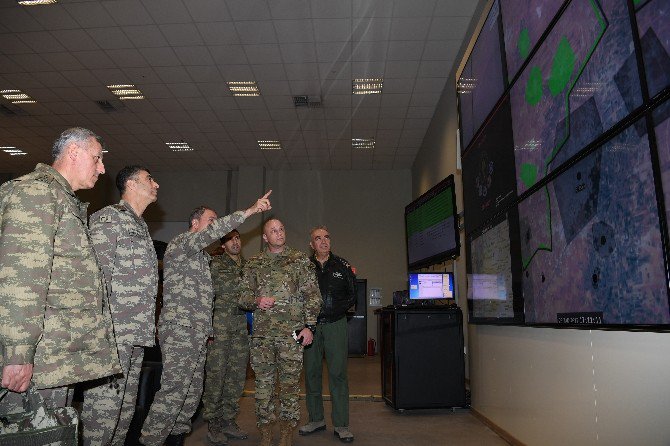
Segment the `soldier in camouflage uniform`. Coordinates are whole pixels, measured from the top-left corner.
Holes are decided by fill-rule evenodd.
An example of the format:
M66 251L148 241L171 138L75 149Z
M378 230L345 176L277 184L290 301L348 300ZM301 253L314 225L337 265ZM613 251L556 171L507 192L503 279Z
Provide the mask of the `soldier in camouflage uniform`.
M276 419L274 402L275 386L278 379L280 408L279 415L281 437L279 445L291 446L293 431L300 417L298 397L304 346L311 344L321 304L321 297L316 279L314 267L305 254L285 245L285 233L283 224L278 219L269 219L263 227L263 239L267 245L267 249L249 260L244 266L240 295L240 306L254 311L254 326L251 348L251 362L256 378L256 408L257 424L261 432L261 446L270 446L272 425ZM291 337L295 332L297 340Z
M0 364L2 370L2 386L12 391L0 403L0 412L5 413L21 410L21 397L15 393L25 391L32 379L50 407L66 406L72 401L71 384L103 377L120 372L103 278L91 241L86 220L87 204L80 201L73 192L92 188L104 170L101 139L91 131L74 127L63 132L54 144L52 152L54 161L52 166L38 164L33 172L3 184L0 190Z
M227 437L243 439L248 435L237 426L235 419L239 411L239 399L243 393L249 354L249 339L247 328L246 313L238 307L239 286L241 273L245 260L241 254L241 241L239 231L233 230L221 240L224 254L213 257L210 267L215 296L214 304L213 323L214 339L208 344L205 371L205 381L203 397L203 417L209 425L207 438L212 445L227 445Z
M218 219L214 211L201 205L191 214L188 231L177 236L169 243L164 256L164 284L163 307L159 318L158 336L162 354L163 366L160 389L156 394L142 429L141 443L148 446L161 446L169 434L177 438L170 439L176 444L183 444L183 436L191 430L191 418L197 408L202 393L204 365L206 354L206 342L212 335L212 304L214 295L209 264L211 257L204 249L242 223L249 215L271 209L269 198L270 191L249 208Z
M107 206L90 217L91 236L107 282L118 352L123 375L117 376L113 385L107 382L97 382L85 390L82 417L84 445L123 445L134 413L140 373L145 348L155 345L155 301L158 285L157 258L149 230L142 216L147 206L156 201L158 186L146 168L139 166L126 166L117 174L116 184L122 199L118 204Z

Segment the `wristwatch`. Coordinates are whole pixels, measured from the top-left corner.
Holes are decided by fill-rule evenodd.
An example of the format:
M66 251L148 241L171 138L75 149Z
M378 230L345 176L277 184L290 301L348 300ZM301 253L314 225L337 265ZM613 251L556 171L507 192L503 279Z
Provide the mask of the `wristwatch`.
M313 333L314 333L316 329L316 325L305 324L305 328L307 328Z

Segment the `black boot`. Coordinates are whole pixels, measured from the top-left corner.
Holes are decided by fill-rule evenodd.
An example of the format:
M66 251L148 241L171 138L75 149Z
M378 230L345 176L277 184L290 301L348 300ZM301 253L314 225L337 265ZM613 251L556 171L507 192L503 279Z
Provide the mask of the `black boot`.
M165 442L165 446L182 446L184 445L184 441L185 435L183 432L182 434L170 435L167 438Z

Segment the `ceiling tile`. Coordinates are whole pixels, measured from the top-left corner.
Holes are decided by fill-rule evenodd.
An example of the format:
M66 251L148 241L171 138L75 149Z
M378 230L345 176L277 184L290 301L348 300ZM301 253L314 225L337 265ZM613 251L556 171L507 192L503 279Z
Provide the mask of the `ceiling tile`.
M393 12L394 17L431 17L435 8L436 0L393 0L394 5Z
M433 17L427 38L429 40L457 40L462 41L468 28L471 18L470 16L458 17L448 17L442 16L440 17Z
M65 8L30 8L30 13L35 20L41 24L44 28L52 30L57 29L76 29L79 25ZM9 23L18 24L16 20L8 20L8 27ZM24 26L23 30L27 30Z
M223 81L222 77L219 71L215 66L208 65L206 66L187 66L185 67L191 78L194 82L198 83L203 82L201 83L217 82L222 83Z
M395 61L400 60L420 60L424 49L424 41L390 41L388 49L387 58L389 60Z
M82 28L100 27L104 27L114 23L113 19L107 12L102 3L94 2L88 2L84 3L64 3L62 6L78 23Z
M171 47L163 47L161 48L140 48L140 51L150 66L157 67L175 66L182 65Z
M386 72L386 62L382 61L369 61L365 62L353 62L351 76L349 76L350 79L365 78L382 78L389 77L385 74Z
M202 97L202 94L197 85L187 82L181 82L179 83L171 83L167 86L170 90L175 98L179 98L198 97Z
M352 36L352 20L348 19L314 19L313 23L315 39L318 42L345 42L351 40Z
M415 107L411 106L408 108L407 117L408 119L415 118L432 119L435 111L435 107Z
M216 46L209 46L208 49L215 63L219 65L244 64L248 63L244 48L240 45L218 45Z
M99 48L95 42L84 30L78 29L72 30L55 30L50 33L69 51L87 51L98 50Z
M167 24L159 25L159 28L171 46L192 46L203 45L204 43L195 24L189 23L177 23L175 24Z
M289 81L302 80L319 80L319 69L318 64L314 63L303 63L301 64L285 64L284 66L286 73L287 78Z
M215 65L214 62L207 47L203 46L191 46L187 47L175 47L174 50L177 56L184 66L189 66Z
M290 95L290 90L289 83L283 80L277 81L267 80L258 81L258 86L263 96L280 95Z
M184 6L181 0L162 0L158 1L152 0L142 0L142 3L156 24L182 23L192 20L188 10Z
M141 3L135 0L116 0L103 2L103 5L108 13L114 19L106 24L117 22L115 23L119 25L150 25L154 24L153 19ZM94 26L102 26L97 24Z
M336 1L328 0L312 0L311 5L312 18L350 18L352 15L352 0L340 0Z
M227 21L231 19L227 9L220 0L199 0L197 1L185 1L184 3L190 15L195 22Z
M438 98L445 86L446 77L441 78L418 78L415 83L414 88L414 93L437 93Z
M385 40L383 41L355 41L352 45L352 53L351 60L356 61L366 62L369 61L385 61L387 56L387 51L389 42Z
M419 63L418 61L388 61L386 64L384 78L411 78L415 77L418 69Z
M400 18L395 18L392 20L391 31L391 36L393 40L425 40L431 21L430 17L420 17L416 18L402 17Z
M458 16L471 17L475 10L479 2L470 1L450 0L437 0L434 12L434 16Z
M391 17L393 10L393 2L388 0L352 0L352 5L353 17Z
M315 47L313 43L297 43L293 44L281 44L279 45L282 57L284 63L297 63L316 62L316 58Z
M273 0L272 2L268 2L271 12L273 18L277 19L310 18L310 6L312 2L311 0Z
M145 66L147 62L141 54L137 50L133 49L116 49L106 51L107 56L114 62L116 66L121 67L141 67Z
M97 51L81 51L72 53L79 61L85 67L91 69L108 69L117 67L113 61L103 52Z
M277 39L273 22L269 20L263 21L251 21L239 22L235 24L240 43L245 44L270 44L277 43Z
M124 32L118 27L106 27L104 28L93 28L87 30L88 35L92 38L96 45L103 49L111 49L132 48L133 44L126 36Z
M453 67L454 62L450 60L431 61L427 61L423 60L425 61L421 61L418 72L418 77L439 77L448 76Z
M276 80L286 80L286 74L284 69L283 64L260 64L256 65L251 65L253 72L253 78L258 81L267 80L271 81Z
M25 44L29 46L34 52L61 52L66 51L66 48L61 45L49 32L24 32L18 34Z
M401 93L412 93L414 86L414 78L396 79L391 79L385 79L384 81L383 90L384 94Z
M274 26L276 33L277 41L280 43L297 43L314 42L314 33L311 20L303 19L298 20L274 20Z
M278 45L274 44L266 44L260 45L243 45L248 60L250 64L258 64L279 63L283 62L278 50Z
M254 75L251 69L248 65L217 65L223 76L225 81L245 81L254 79Z
M173 67L163 67L157 71L158 74L162 81L166 83L174 83L189 82L191 81L190 77L184 67L178 66Z
M197 23L196 25L206 45L239 44L239 39L233 22L210 22L208 23Z
M454 40L449 40L445 41L428 41L426 44L422 59L425 60L454 60L456 57L460 48L461 42Z
M21 54L13 57L14 62L18 63L22 67L24 71L30 72L47 71L53 71L54 67L51 66L46 59L37 54Z
M16 33L30 31L42 31L46 28L36 20L25 8L17 7L9 8L2 11L3 17L3 23L10 32Z
M232 19L235 20L265 20L271 18L269 9L266 1L260 0L227 0L226 3Z
M353 20L352 37L352 41L356 42L361 41L384 41L389 39L391 26L391 18L362 17Z
M169 45L158 27L154 25L148 25L146 26L126 26L122 28L124 32L137 48L152 47L165 47Z

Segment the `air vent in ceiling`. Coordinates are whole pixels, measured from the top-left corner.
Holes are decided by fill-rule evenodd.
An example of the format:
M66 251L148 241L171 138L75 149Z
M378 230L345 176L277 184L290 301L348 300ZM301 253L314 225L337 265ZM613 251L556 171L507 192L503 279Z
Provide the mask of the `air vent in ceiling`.
M296 96L293 96L294 107L304 107L317 108L321 107L321 100L320 96L315 96L300 95Z
M96 100L95 102L103 111L108 112L116 111L117 109L110 101L106 100Z

